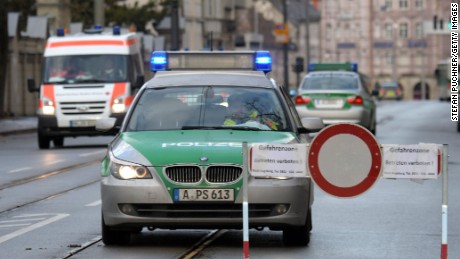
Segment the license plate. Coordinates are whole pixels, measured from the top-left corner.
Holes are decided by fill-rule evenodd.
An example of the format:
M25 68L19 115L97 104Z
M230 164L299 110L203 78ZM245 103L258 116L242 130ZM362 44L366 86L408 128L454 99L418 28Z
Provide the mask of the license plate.
M341 99L315 99L315 106L319 108L341 108L343 105L343 100Z
M393 91L388 91L387 94L388 97L394 97L395 96L395 92Z
M72 120L74 121L70 121L70 127L94 127L96 123L96 121L94 120Z
M174 201L234 201L234 189L174 189Z

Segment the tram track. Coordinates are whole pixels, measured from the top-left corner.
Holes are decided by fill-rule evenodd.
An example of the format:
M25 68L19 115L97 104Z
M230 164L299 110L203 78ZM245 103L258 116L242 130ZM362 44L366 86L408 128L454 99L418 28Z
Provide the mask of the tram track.
M6 184L0 185L0 191L4 192L11 189L20 187L27 184L34 182L42 181L46 179L50 179L78 169L88 167L100 162L100 160L93 160L85 163L68 166L60 169L47 172L43 173L39 175L20 179L12 181ZM25 202L21 202L12 206L6 208L0 209L0 215L7 212L33 204L37 203L44 200L50 199L69 192L78 189L83 188L90 185L100 181L99 177L97 180L93 180L60 190Z

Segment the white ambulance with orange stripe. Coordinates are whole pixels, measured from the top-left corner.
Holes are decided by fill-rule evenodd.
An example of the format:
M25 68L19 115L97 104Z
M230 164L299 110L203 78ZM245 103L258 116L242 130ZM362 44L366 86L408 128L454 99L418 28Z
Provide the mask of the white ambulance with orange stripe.
M39 91L38 124L38 144L40 149L49 149L51 140L56 148L63 146L64 137L89 136L108 134L96 131L95 126L96 120L111 117L117 118L117 124L120 125L133 99L137 89L144 83L144 74L142 58L141 37L134 32L122 34L118 27L114 27L113 31L105 32L100 28L96 28L74 35L64 35L63 30L58 30L57 36L50 37L47 42L44 57L42 80L38 88L33 79L28 79L28 88L30 92Z

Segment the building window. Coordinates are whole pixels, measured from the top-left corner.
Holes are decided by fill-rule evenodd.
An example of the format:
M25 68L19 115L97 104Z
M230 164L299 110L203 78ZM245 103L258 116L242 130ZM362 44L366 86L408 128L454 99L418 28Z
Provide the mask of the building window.
M400 23L399 30L399 36L402 38L408 38L408 24L406 23L402 23L401 25Z
M386 23L384 26L384 37L388 39L391 39L392 37L392 24L390 23Z
M404 10L408 8L408 1L406 0L399 0L399 6L401 10Z
M415 0L415 5L416 9L424 9L424 0Z
M422 38L423 36L423 24L422 22L418 22L417 24L416 22L415 29L415 36L418 38Z
M383 2L383 6L381 8L382 11L390 11L392 8L392 0L386 0Z

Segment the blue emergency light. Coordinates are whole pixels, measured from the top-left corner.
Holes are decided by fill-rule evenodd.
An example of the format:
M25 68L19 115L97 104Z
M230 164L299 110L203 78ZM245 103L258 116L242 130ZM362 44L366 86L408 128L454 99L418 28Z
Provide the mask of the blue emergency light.
M65 35L65 31L64 28L60 27L58 28L57 29L57 36L61 37Z
M121 34L121 30L120 26L114 26L113 29L113 35L120 35Z
M167 70L167 55L166 51L156 51L152 53L151 58L151 71L154 72L159 71L163 71Z
M267 51L256 51L255 56L255 69L259 71L270 72L271 70L272 65L272 61L270 53Z
M153 72L169 70L243 70L262 71L266 73L271 72L272 63L271 54L267 51L221 51L217 52L209 51L156 51L152 53L150 64L152 73Z

